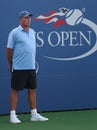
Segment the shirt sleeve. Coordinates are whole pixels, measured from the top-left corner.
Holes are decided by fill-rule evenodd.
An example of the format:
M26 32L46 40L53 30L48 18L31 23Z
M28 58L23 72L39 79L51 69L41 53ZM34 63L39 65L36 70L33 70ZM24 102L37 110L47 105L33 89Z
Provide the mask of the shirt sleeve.
M9 34L8 38L7 47L8 48L13 49L14 47L15 42L14 33L12 30Z

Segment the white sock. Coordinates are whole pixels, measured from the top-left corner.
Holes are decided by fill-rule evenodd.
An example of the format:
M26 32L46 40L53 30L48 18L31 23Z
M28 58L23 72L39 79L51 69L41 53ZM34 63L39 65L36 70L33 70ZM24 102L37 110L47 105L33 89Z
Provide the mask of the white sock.
M15 110L11 110L10 113L11 116L16 115L16 111Z
M31 115L33 115L37 114L37 109L31 109Z

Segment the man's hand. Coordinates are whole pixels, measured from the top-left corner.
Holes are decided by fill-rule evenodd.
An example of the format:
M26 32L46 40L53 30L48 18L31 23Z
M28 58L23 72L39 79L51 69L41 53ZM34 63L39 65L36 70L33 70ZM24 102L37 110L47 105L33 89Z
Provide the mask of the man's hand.
M8 69L11 73L12 71L12 66L8 66Z

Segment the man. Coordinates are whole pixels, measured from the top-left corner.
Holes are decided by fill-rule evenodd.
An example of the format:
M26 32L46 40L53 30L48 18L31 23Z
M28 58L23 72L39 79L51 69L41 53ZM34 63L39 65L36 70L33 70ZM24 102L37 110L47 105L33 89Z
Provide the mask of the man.
M31 18L32 14L27 11L21 11L19 15L20 21L20 25L16 28L11 31L8 38L7 49L7 56L9 65L8 69L12 72L11 83L11 87L10 104L10 123L21 123L16 114L16 108L18 100L18 92L21 90L26 89L24 88L28 89L28 98L31 110L31 121L46 121L49 119L47 118L46 118L37 113L36 104L36 80L35 63L36 43L35 36L35 31L29 27L31 22Z

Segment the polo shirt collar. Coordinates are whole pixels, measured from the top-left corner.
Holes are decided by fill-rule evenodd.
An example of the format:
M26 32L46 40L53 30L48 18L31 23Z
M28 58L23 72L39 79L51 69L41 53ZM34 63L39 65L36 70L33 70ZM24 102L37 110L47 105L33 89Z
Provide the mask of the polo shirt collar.
M24 30L20 24L19 27L18 27L20 31L23 31Z

